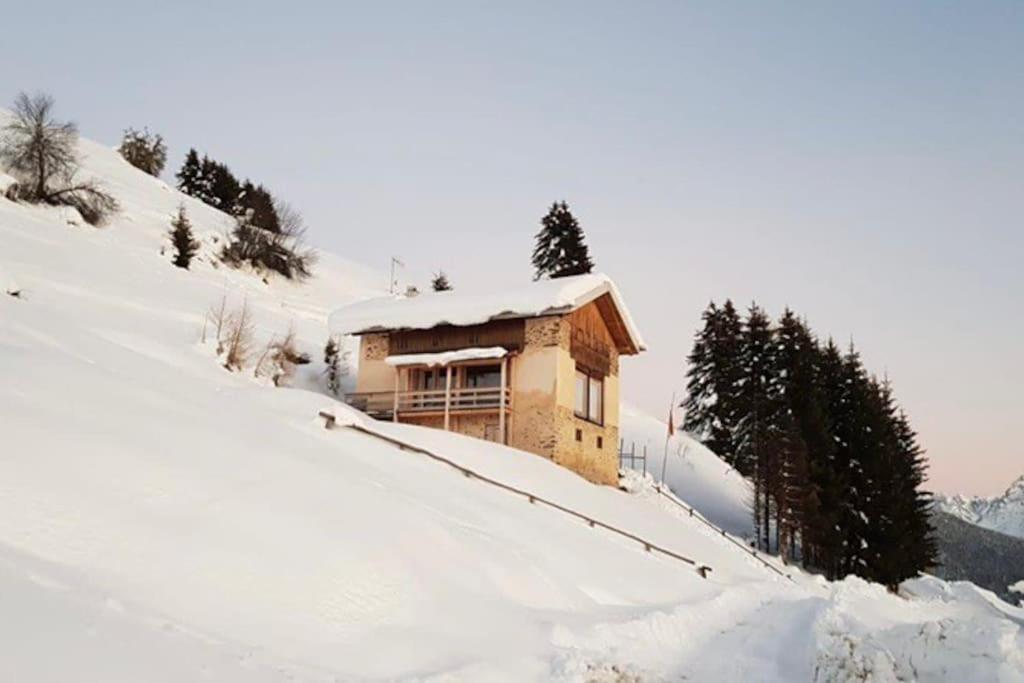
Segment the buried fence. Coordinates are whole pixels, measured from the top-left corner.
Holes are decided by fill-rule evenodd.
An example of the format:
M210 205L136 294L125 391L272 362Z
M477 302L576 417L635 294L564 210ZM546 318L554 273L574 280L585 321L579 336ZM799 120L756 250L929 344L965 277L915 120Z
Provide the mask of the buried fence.
M636 471L636 463L640 462L642 466L642 471L646 476L647 470L647 444L643 445L640 456L637 453L637 446L636 442L632 442L628 450L625 447L624 440L620 438L619 451L619 469L630 469Z
M525 498L532 504L543 505L586 522L592 528L600 528L643 545L645 551L658 553L693 567L702 578L706 578L712 568L637 535L591 517L583 513L532 493L486 476L422 447L417 446L358 424L344 424L345 427L373 438L387 442L403 450L419 453L459 471L463 475ZM318 415L325 421L324 427L331 430L337 422L333 414L322 410Z
M677 497L663 480L657 482L654 487L657 493L685 512L692 518L717 532L726 540L741 549L762 565L777 574L793 581L792 576L764 559L759 551L708 520L700 512ZM640 461L643 467L643 473L647 475L647 444L642 445L642 455L637 456L637 442L632 442L628 450L624 447L624 440L620 440L619 460L621 469L625 469L628 462L629 469L636 470L635 462ZM685 458L686 448L680 447L676 454ZM662 477L664 477L668 454L666 450L666 459L662 464Z

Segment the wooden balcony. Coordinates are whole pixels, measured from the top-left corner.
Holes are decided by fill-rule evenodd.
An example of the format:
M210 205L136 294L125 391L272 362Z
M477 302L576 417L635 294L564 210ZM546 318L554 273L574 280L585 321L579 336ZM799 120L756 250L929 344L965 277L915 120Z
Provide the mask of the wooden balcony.
M395 392L377 392L348 394L345 399L348 404L374 417L392 419L396 406L399 416L406 414L444 414L446 410L446 390L422 390ZM482 411L498 411L503 406L507 409L510 405L510 388L484 387L482 388L453 388L447 395L447 411L452 414Z

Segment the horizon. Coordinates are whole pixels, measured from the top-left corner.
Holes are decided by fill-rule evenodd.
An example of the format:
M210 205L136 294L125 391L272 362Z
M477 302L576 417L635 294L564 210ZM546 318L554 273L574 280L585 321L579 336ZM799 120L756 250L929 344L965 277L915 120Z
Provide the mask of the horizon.
M954 494L997 496L1024 473L1024 456L1015 438L1024 368L1018 349L1024 328L1019 311L1024 277L1019 267L1024 93L1020 77L1023 6L995 3L970 10L928 5L789 8L782 12L723 6L713 16L693 7L653 3L639 9L591 2L494 10L467 3L405 7L403 12L315 5L319 21L293 7L238 15L224 4L187 15L159 8L162 42L147 32L154 17L125 9L117 26L86 8L13 7L9 20L45 24L58 14L51 51L33 55L27 33L10 36L14 58L0 96L5 109L20 90L53 94L59 118L77 121L82 136L116 146L125 127L147 128L166 137L170 153L163 179L170 182L191 146L287 199L305 215L313 245L386 273L392 255L407 264L400 277L425 289L430 274L443 268L455 287L497 288L530 279L533 238L550 203L565 199L585 230L596 270L614 277L650 350L622 363L623 400L664 421L674 391L682 395L686 356L707 302L731 298L742 311L754 299L776 320L786 305L805 318L820 337L855 342L869 372L889 377L930 458L929 489ZM232 51L222 38L229 29L253 41ZM105 32L133 61L95 37Z

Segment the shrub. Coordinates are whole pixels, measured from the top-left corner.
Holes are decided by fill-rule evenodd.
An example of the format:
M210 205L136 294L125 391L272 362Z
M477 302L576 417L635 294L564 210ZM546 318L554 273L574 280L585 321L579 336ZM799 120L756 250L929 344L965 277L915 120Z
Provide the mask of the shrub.
M133 166L155 177L159 177L166 164L167 151L165 143L159 134L152 134L146 129L141 131L129 128L124 134L119 150L120 155Z
M239 217L228 241L221 253L222 261L234 267L248 265L256 270L275 272L289 279L300 280L306 279L312 274L311 269L316 259L316 253L304 246L305 229L300 215L284 202L277 202L277 213L280 219L280 231L274 232L261 228L253 223L251 210Z
M295 333L293 328L289 328L285 336L279 340L272 338L266 346L254 370L254 377L269 377L275 386L280 386L286 383L294 374L295 366L309 364L310 360L308 355L297 350Z

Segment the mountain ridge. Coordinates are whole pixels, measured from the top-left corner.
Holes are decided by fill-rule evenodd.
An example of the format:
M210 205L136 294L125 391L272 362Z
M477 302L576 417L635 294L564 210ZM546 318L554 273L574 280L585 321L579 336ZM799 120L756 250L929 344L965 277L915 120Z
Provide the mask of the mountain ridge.
M934 494L935 508L971 524L987 529L1019 538L1024 538L1024 474L1012 482L1003 494L990 497Z

